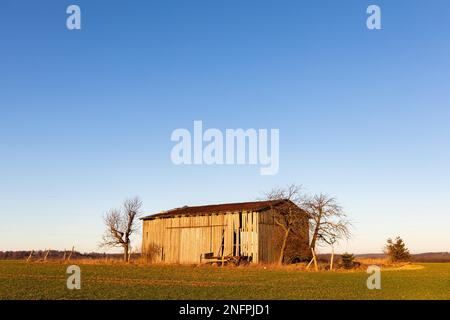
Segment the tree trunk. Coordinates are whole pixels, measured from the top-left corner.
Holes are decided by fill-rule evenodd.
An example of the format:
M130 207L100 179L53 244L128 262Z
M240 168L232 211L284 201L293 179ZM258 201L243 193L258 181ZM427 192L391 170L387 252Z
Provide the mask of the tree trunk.
M331 248L332 246L332 252L330 262L330 271L334 270L333 269L334 253L334 246L332 243Z
M124 261L127 262L129 261L129 246L128 244L124 244L123 246L124 252Z
M286 230L285 229L285 233L283 241L280 252L280 254L278 262L279 265L282 265L284 258L284 254L286 247L288 237L290 232L290 228Z
M313 235L310 246L311 249L315 249L315 247L318 235L320 228L321 217L320 215L317 221Z

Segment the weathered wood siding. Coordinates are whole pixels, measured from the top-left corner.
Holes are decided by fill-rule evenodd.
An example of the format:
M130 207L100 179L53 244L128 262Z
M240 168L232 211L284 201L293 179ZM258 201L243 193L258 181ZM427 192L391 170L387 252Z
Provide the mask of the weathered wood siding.
M259 235L258 233L259 241L259 247L258 249L260 260L265 263L275 263L278 261L279 253L279 248L278 237L281 227L275 224L273 217L270 213L270 211L265 211L260 213L259 222Z
M201 263L201 255L212 252L214 256L251 256L254 263L275 263L279 260L280 240L283 234L281 227L275 224L270 210L259 212L232 212L208 215L184 216L158 218L143 221L143 231L142 252L153 262L196 264ZM305 220L304 246L308 248L308 221Z
M253 256L253 262L259 262L258 238L259 212L230 212L218 214L195 216L187 216L160 218L143 221L143 234L142 251L152 262L179 263L200 263L201 254L212 252L215 256L234 255Z

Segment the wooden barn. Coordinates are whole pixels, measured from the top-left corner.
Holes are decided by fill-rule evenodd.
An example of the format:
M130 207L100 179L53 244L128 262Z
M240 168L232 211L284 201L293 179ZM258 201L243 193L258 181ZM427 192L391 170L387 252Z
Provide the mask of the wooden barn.
M143 222L143 231L142 252L151 262L166 263L197 264L215 260L219 262L232 258L242 259L256 263L275 263L278 259L279 255L281 227L275 224L272 212L288 200L278 200L276 201L265 201L199 206L177 208L142 218ZM304 232L300 241L296 241L294 250L308 247L308 222L305 218Z

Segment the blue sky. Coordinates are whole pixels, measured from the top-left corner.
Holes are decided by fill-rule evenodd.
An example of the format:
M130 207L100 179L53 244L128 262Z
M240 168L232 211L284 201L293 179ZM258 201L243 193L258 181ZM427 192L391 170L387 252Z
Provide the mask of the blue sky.
M179 206L253 200L272 187L294 182L303 185L309 193L323 192L336 196L354 222L354 238L339 249L354 252L379 252L388 237L401 235L413 252L450 251L450 60L450 3L444 0L426 1L102 1L33 1L3 0L0 13L0 250L34 249L75 247L82 251L96 250L103 231L102 216L109 208L119 206L125 198L137 195L143 199L145 212L151 213ZM192 129L194 120L202 120L205 128L280 128L280 170L276 176L261 176L256 166L174 166L170 160L171 132L177 128ZM372 32L366 28L366 9L369 4L378 4L382 11L382 30ZM66 28L66 7L71 4L80 5L82 13L82 30L70 31Z

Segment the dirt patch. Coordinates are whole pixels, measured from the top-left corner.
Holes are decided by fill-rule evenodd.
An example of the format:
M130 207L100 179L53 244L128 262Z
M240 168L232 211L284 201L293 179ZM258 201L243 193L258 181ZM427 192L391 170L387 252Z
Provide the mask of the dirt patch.
M420 270L425 268L424 266L415 264L405 264L407 265L393 266L388 266L383 268L383 270L390 271L394 271L413 270Z

